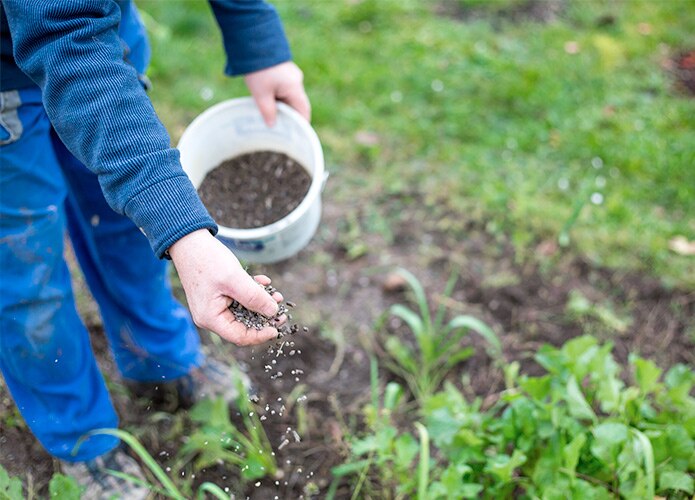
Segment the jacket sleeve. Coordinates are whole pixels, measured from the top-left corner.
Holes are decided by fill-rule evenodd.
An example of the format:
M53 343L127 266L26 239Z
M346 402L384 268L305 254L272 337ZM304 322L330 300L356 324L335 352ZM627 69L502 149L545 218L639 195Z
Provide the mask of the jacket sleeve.
M13 42L17 65L41 88L47 114L58 135L72 153L97 175L106 200L115 211L129 217L145 233L156 255L161 258L170 246L183 236L197 229L207 228L216 233L217 228L180 165L178 150L170 147L170 140L137 77L135 69L123 60L122 46L118 37L120 10L116 3L97 0L72 0L68 2L37 0L3 0Z
M222 32L224 46L227 56L226 74L233 76L245 74L263 69L291 60L291 52L279 17L274 7L261 0L210 0L211 7Z

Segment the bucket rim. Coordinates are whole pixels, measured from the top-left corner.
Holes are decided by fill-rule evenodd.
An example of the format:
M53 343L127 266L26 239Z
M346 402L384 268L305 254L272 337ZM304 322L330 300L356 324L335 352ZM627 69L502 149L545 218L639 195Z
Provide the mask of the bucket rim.
M239 240L254 240L263 239L276 234L295 223L303 217L316 200L320 198L325 178L325 169L323 152L319 138L315 131L308 121L287 104L277 101L277 114L286 116L298 126L303 136L309 141L314 165L311 184L308 191L298 206L284 217L270 224L255 228L241 229L228 227L218 224L218 236L225 238ZM260 114L252 97L241 97L223 101L210 107L195 118L184 131L177 145L178 150L185 142L186 136L190 135L210 117L236 108L252 106ZM273 150L271 145L267 150Z

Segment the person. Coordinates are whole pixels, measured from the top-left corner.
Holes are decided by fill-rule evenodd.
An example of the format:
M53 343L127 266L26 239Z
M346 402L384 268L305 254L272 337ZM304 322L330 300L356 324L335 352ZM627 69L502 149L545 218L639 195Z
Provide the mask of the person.
M94 429L118 427L118 419L90 347L89 336L76 311L68 267L62 255L66 228L79 263L104 320L104 328L119 371L126 380L151 386L165 381L194 397L217 394L232 399L229 366L204 356L194 323L237 345L257 344L276 337L276 328L247 329L227 310L232 299L268 317L276 315L281 295L270 296L259 284L269 284L267 276L249 277L233 254L214 237L217 228L181 167L179 157L147 96L145 74L150 54L144 26L132 0L50 2L5 0L0 5L1 66L0 74L0 367L6 384L28 427L46 450L61 461L63 471L75 477L85 490L83 498L145 498L147 489L104 472L108 468L141 477L139 465L124 452L114 436L87 434ZM210 0L210 5L220 28L227 57L226 74L242 75L269 127L275 122L275 100L283 100L310 120L310 109L301 71L294 63L276 10L261 0ZM187 297L190 314L174 299L167 278L167 259L172 259ZM77 449L76 444L82 436L90 436Z

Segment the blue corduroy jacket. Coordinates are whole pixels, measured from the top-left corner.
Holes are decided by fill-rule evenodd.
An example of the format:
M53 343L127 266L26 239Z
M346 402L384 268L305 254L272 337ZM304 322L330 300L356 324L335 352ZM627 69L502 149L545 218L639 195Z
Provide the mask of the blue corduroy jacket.
M129 217L144 232L157 256L162 257L171 245L185 235L197 229L207 228L216 233L217 227L198 197L193 186L181 168L178 151L171 147L167 132L159 120L138 78L146 61L128 61L124 56L124 44L118 34L122 13L131 8L130 1L98 0L1 0L6 16L2 15L1 52L2 90L23 87L34 84L41 88L45 108L55 130L71 152L97 175L107 201L114 210ZM211 0L210 4L221 29L228 59L225 73L231 75L246 74L290 60L290 51L276 10L261 0ZM18 70L22 71L13 81L10 73ZM6 54L9 45L12 55Z

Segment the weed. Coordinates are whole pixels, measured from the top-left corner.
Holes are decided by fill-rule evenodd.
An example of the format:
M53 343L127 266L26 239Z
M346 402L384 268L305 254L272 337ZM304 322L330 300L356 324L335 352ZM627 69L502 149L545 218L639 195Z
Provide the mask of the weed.
M404 433L399 436L398 430L393 420L393 415L403 403L404 391L400 385L394 382L387 384L383 397L379 397L378 366L376 359L372 357L370 365L372 402L364 408L365 421L370 431L365 437L352 439L351 448L354 459L333 469L336 481L343 477L356 474L358 478L352 491L352 498L360 498L361 490L365 489L376 498L392 498L391 492L396 491L395 498L402 498L404 493L413 489L426 475L425 466L421 469L421 473L416 479L411 472L412 464L418 453L419 447L415 438L409 433ZM421 457L426 455L427 451L422 451Z
M277 468L273 450L266 435L257 413L249 402L248 394L241 381L241 377L237 377L239 396L237 400L237 406L243 422L243 432L231 422L227 403L220 398L213 400L204 400L195 405L190 412L190 418L198 425L179 451L179 457L183 464L195 459L194 468L198 470L221 463L228 464L239 468L242 482L246 482L276 474Z
M418 313L400 303L389 308L389 314L400 319L406 324L413 336L415 342L411 344L395 335L382 334L384 348L389 358L386 362L387 368L405 380L415 397L422 402L431 396L451 369L472 355L472 348L461 348L461 343L471 330L476 332L486 341L489 354L497 361L502 360L502 351L500 342L495 333L481 321L469 315L458 315L445 323L446 307L441 303L433 316L423 287L414 275L402 268L396 272L405 279L414 295ZM443 295L445 299L450 297L457 279L455 271L448 280ZM383 321L378 330L384 330Z

